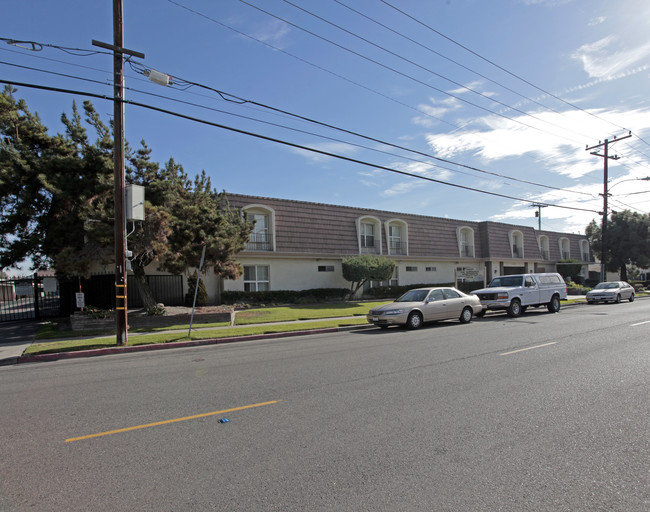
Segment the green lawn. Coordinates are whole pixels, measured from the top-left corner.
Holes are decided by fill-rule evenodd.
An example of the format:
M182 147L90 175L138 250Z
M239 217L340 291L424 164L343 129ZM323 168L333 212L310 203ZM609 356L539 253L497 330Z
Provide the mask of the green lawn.
M363 302L260 308L238 311L236 315L236 325L241 327L229 327L229 323L207 324L194 323L191 337L186 336L190 324L130 330L128 345L152 344L262 334L367 324L365 316L370 309L387 301L379 302ZM113 331L82 331L60 330L53 322L41 327L37 335L39 342L32 344L24 354L41 354L102 348L115 346L115 336ZM267 325L276 322L295 322L286 324ZM177 330L182 332L155 332ZM145 331L152 334L137 334Z

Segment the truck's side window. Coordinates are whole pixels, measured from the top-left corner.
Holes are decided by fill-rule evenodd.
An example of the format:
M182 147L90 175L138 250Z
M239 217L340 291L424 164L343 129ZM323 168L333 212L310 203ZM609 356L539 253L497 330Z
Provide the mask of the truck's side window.
M527 276L525 280L525 286L528 287L533 287L535 286L535 282L532 277L528 276Z

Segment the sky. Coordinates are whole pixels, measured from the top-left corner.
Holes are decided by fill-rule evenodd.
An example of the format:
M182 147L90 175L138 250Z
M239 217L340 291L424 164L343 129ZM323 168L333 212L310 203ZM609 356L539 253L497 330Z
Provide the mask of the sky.
M172 158L192 177L205 169L215 189L232 193L322 203L472 221L493 221L539 228L535 212L541 211L541 230L581 233L603 211L604 167L603 147L595 147L609 139L608 173L611 210L650 211L650 181L639 180L650 175L650 2L643 0L321 0L142 0L124 2L124 47L146 54L126 64L126 99L186 116L182 117L134 105L125 105L125 139L135 148L144 140L160 164ZM112 0L4 0L0 33L0 79L100 95L108 99L90 98L105 122L112 118L112 57L91 41L113 42ZM80 105L88 96L18 86L17 97L24 98L52 133L62 132L61 113L71 113L73 101ZM172 76L171 86L156 84L143 75L151 69ZM96 55L71 49L102 51ZM31 42L8 44L6 39Z

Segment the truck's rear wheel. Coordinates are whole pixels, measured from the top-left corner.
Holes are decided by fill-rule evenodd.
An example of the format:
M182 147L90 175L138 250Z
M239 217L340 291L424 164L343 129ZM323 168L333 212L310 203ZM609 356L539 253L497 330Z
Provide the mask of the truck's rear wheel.
M510 304L506 311L508 316L511 317L518 317L521 313L521 309L522 309L520 301L517 299L513 299Z
M554 295L551 299L547 306L548 311L552 313L555 313L559 312L561 305L560 299L558 295Z

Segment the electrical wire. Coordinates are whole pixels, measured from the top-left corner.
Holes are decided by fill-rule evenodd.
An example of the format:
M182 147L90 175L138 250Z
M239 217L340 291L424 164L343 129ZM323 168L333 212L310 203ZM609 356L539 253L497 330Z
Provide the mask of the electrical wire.
M499 69L509 75L538 90L544 94L557 100L575 109L583 112L590 116L612 125L623 131L629 131L628 129L613 122L600 117L593 113L586 110L538 86L474 51L450 37L437 30L399 8L393 5L386 0L379 0L379 1L410 19L415 22L433 32L482 60ZM650 146L650 144L636 134L637 139Z
M428 83L369 57L315 33L281 17L273 14L268 11L245 0L239 0L240 2L306 33L348 52L376 65L442 94L450 97L484 111L531 129L556 137L557 134L534 126L515 118L510 117L477 104L466 99L443 90ZM531 115L523 113L527 116Z
M315 148L302 145L256 133L202 119L166 109L130 100L122 100L123 103L167 114L180 118L263 140L326 156L372 168L427 181L460 189L522 202L576 211L599 213L595 210L556 204L546 203L497 193L457 184L434 178L423 176L409 172L380 165ZM16 86L91 97L107 100L114 101L113 97L94 93L61 88L0 79L0 83Z
M486 174L505 179L549 189L585 195L593 197L593 195L584 192L547 185L505 175L463 164L446 159L379 139L361 134L361 133L349 130L293 113L252 100L245 99L223 91L198 83L182 79L182 83L188 85L192 85L212 91L216 93L226 101L242 104L248 103L266 109L338 131L387 146L429 158L446 164L453 165L480 173ZM135 70L143 74L147 74L147 68L139 63L132 66ZM402 159L407 157L400 156ZM422 162L420 159L415 161ZM348 141L342 141L350 144Z

